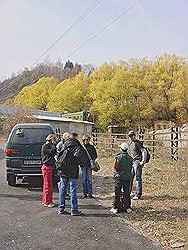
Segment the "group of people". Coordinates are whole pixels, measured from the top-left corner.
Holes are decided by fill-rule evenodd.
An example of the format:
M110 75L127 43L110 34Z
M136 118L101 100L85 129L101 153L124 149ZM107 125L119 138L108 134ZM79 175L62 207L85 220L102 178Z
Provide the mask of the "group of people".
M95 147L90 142L90 137L86 135L83 136L81 145L77 133L69 133L67 132L63 134L62 142L57 143L57 138L54 134L47 135L46 142L42 147L42 161L43 189L42 204L47 207L54 207L55 205L52 200L53 185L52 182L52 169L55 167L58 156L66 157L66 163L64 167L58 170L60 180L58 184L59 195L58 202L58 214L64 214L69 213L65 210L66 204L66 196L68 191L70 192L71 200L71 215L82 215L82 212L78 208L77 190L79 173L79 167L81 168L82 176L83 198L93 198L92 181L92 171L90 161L90 159L95 160L97 157L97 153ZM115 188L115 192L113 206L111 210L112 213L126 212L128 213L132 212L131 203L131 197L134 177L136 177L137 184L135 193L133 197L134 201L140 199L142 195L142 169L146 160L146 154L145 149L141 141L137 139L134 131L129 131L128 135L130 139L130 146L124 141L120 146L120 153L118 153L115 159L114 170Z
M133 200L137 200L141 198L142 194L142 170L144 165L146 161L146 150L143 145L143 144L140 140L136 138L135 132L131 130L128 134L130 141L130 146L124 141L120 146L120 153L116 157L114 167L115 191L113 206L111 210L112 213L126 212L128 213L132 212L131 203L131 195L133 195ZM135 193L135 195L132 191L133 187L133 181L135 177L137 182ZM127 152L129 148L129 153Z
M46 139L46 143L42 147L41 153L42 155L42 161L43 189L43 193L42 204L47 207L52 207L57 206L53 203L52 196L53 189L52 178L52 171L55 167L58 159L67 159L64 165L60 161L60 168L57 168L60 179L58 185L59 194L58 203L58 214L64 214L69 213L65 210L66 204L66 197L69 191L70 192L71 204L71 215L82 215L81 211L79 211L78 206L77 190L79 173L79 167L81 167L82 175L83 198L93 198L92 179L92 172L91 168L90 159L95 160L97 157L97 153L95 148L90 142L90 136L84 135L82 139L83 144L80 143L77 133L71 133L65 132L62 137L62 140L57 144L57 137L52 134L48 135Z

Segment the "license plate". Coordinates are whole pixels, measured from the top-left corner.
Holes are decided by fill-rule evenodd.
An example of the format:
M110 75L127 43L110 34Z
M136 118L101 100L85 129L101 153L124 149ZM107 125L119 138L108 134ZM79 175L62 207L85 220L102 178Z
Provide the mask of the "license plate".
M24 160L24 164L27 165L37 165L41 164L41 160Z

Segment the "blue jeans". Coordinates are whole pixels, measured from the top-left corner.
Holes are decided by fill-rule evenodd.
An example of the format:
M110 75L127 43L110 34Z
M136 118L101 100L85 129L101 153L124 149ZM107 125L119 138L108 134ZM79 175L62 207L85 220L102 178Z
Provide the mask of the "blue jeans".
M92 193L92 171L90 167L84 167L80 168L82 169L82 178L83 194L86 195L92 195L93 191Z
M66 196L69 195L70 195L70 184L68 180L67 187L67 191ZM60 188L61 180L60 182L59 180L58 185L58 191Z
M60 211L64 211L66 203L66 197L68 185L70 183L71 202L71 211L73 212L77 212L78 210L77 190L77 179L73 179L65 177L61 177L60 180L58 187L59 187L59 193L58 210Z
M131 193L134 179L135 175L136 177L137 184L136 187L136 191L135 195L139 197L143 196L142 195L142 169L143 165L141 165L140 166L139 161L137 161L137 160L133 162L132 169L132 178L130 187L130 191Z

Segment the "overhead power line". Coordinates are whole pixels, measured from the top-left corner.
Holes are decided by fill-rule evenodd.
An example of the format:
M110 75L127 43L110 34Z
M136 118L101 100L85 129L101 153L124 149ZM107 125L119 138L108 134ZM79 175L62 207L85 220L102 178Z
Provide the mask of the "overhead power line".
M139 1L130 6L129 8L121 12L121 14L115 18L108 24L102 28L102 29L92 36L82 44L71 52L65 57L61 60L63 61L67 59L72 55L74 54L79 50L89 43L90 41L94 39L99 35L102 33L120 19L124 16L132 9L137 6L140 1L141 3L141 0L139 0Z
M66 35L71 32L70 31L74 28L73 27L77 24L84 18L89 15L89 13L93 10L94 10L101 0L96 0L87 10L82 13L80 17L69 26L55 41L43 52L37 60L35 60L35 62L29 67L33 67L37 62L39 62L42 57L51 49ZM16 82L20 79L17 79L10 82L10 83L5 86L0 88L0 91L2 91L8 88L9 87L11 87L15 82L16 80ZM21 80L21 75L20 78ZM1 98L0 101L2 100Z
M74 54L79 50L85 46L92 40L94 39L101 34L107 29L122 18L123 17L131 10L137 6L141 0L140 0L136 2L131 5L128 9L121 11L120 15L119 15L106 25L100 30L88 39L82 44L71 52L65 57L61 60L63 61L69 58L70 56ZM42 77L43 77L50 73L51 70L49 70L49 71L41 75L39 79ZM32 83L34 82L30 83L30 86ZM1 98L0 101L2 100ZM35 81L37 81L36 79ZM6 98L8 98L7 96Z
M87 16L98 4L101 1L99 0L96 1L81 15L69 28L54 41L41 55L32 65L31 67L33 67L44 55L62 39L65 35L69 33L74 26L83 18Z

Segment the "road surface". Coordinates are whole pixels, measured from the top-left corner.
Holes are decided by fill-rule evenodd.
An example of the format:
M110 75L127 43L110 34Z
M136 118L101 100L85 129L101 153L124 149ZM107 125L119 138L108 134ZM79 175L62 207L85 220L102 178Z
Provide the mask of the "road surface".
M31 187L20 182L16 187L8 187L5 176L5 159L0 158L0 184L1 188L0 193L0 216L1 220L0 225L0 249L5 250L57 250L62 249L66 250L75 249L73 250L79 249L114 250L160 250L164 249L160 245L132 229L125 220L120 219L118 216L110 214L108 210L101 206L96 199L79 199L80 208L85 215L81 217L73 217L70 215L57 215L57 208L46 208L41 205L41 187ZM57 202L58 193L54 191L54 200ZM67 201L67 210L70 210L70 201Z

